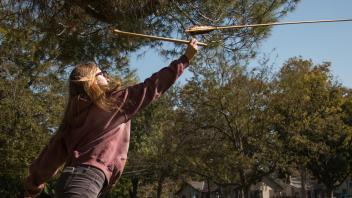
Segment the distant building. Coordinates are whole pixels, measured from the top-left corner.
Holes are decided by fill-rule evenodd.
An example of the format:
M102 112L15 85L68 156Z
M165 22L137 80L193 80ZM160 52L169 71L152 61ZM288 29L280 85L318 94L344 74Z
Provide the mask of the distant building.
M264 177L260 183L259 181L256 185L252 185L250 188L250 197L257 198L262 198L279 197L283 197L287 196L284 190L285 190L286 187L287 186L282 183L279 182L279 180L275 180L271 178L267 177Z
M340 186L334 191L334 197L339 198L352 198L352 176L350 177Z
M264 177L261 182L258 182L257 184L250 187L250 198L297 198L301 197L301 181L299 177L290 177L289 182L286 183L279 179L275 179L268 177ZM176 194L177 198L207 198L208 193L210 194L210 198L242 198L240 191L238 190L238 186L218 186L211 182L199 181L189 181L185 182ZM306 182L306 187L307 198L325 198L325 189L323 185L318 183L314 178L308 178ZM334 198L352 198L352 179L350 176L343 184L334 191Z
M177 197L182 198L207 198L207 195L210 194L210 198L220 198L220 194L218 186L217 186L211 182L201 181L188 181L183 184L180 190L176 193Z

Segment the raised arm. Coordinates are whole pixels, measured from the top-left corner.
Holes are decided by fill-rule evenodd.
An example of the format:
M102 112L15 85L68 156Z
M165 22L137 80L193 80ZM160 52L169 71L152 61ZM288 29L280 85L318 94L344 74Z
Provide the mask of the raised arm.
M189 64L189 61L193 58L197 51L197 41L194 39L192 39L189 44L184 55L177 60L172 61L170 65L153 74L151 77L147 78L144 82L127 88L126 91L126 99L124 104L122 108L128 120L134 115L141 109L162 95L165 91L171 87L183 72L185 68L187 68Z

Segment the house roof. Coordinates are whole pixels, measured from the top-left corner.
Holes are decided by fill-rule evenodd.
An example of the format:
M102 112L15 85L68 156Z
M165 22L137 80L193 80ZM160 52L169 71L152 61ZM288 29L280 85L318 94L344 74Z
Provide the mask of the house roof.
M186 183L192 187L193 188L201 192L210 192L208 191L212 192L217 190L218 188L219 187L215 184L211 182L210 181L208 186L208 183L205 181L187 181Z
M284 189L284 185L281 181L280 183L280 180L276 180L270 177L264 176L266 177L263 177L262 181L268 185L272 188L277 191L280 191Z

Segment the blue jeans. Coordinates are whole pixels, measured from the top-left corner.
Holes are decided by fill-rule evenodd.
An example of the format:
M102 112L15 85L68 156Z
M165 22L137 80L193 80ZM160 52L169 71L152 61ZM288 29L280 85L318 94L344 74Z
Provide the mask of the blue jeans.
M92 166L84 165L79 165L81 166L71 167L69 166L65 168L59 179L55 189L55 197L60 198L97 198L100 194L104 186L105 182L105 174L99 169Z

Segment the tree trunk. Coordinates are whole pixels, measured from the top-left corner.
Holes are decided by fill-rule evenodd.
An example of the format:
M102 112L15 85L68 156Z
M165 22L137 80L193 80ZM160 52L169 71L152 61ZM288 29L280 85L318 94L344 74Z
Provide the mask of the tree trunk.
M206 183L207 187L207 191L206 198L210 198L210 193L211 195L210 188L209 179L206 180L207 184Z
M333 198L333 190L329 188L329 189L326 190L327 197L329 198Z
M249 195L250 191L249 193L249 187L245 187L242 189L242 193L241 197L244 198L250 198L250 193Z
M243 170L240 170L240 178L242 187L241 190L241 198L247 198L251 197L249 196L249 192L250 186L248 186L246 180L246 176ZM241 148L243 148L242 145Z
M306 183L306 169L304 167L300 167L300 171L301 183L301 198L307 198Z
M132 189L130 191L130 198L137 198L138 182L138 177L133 176L131 179L132 187Z
M160 198L161 196L163 185L163 184L165 177L162 175L161 175L158 181L157 192L157 198Z

